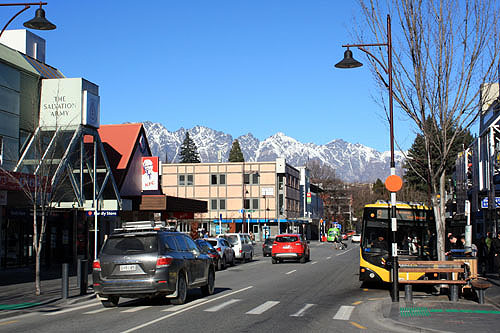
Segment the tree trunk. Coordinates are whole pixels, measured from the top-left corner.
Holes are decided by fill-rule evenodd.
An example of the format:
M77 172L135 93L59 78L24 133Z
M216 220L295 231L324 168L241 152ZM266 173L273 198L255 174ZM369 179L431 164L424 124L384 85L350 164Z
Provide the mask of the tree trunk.
M440 198L433 196L432 201L436 224L437 252L438 260L445 260L445 229L446 223L445 200L445 172L442 172L439 181L439 194Z
M39 237L37 219L37 215L36 204L34 204L33 207L33 246L35 254L35 293L38 297L41 293L40 278L40 260Z

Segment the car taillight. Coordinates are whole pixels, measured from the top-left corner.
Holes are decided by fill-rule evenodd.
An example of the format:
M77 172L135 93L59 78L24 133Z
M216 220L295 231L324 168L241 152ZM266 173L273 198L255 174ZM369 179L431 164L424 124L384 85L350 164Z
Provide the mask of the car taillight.
M218 256L216 254L210 253L209 252L209 256L212 258L216 258Z
M169 266L172 263L173 259L174 258L166 256L164 257L158 257L157 260L156 264L156 268L160 268Z
M93 261L93 265L92 266L93 270L97 271L101 271L101 268L100 261L101 260L97 259Z
M219 247L215 249L219 252L221 251L221 248Z
M242 249L240 249L239 251L240 255L242 253Z

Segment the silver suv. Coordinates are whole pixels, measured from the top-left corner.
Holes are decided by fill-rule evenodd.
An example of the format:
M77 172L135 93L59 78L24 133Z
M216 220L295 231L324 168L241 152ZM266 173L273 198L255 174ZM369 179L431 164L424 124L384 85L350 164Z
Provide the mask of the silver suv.
M202 294L206 296L214 293L215 275L215 269L212 259L201 251L190 237L182 233L169 231L155 222L145 222L128 222L123 224L123 228L117 229L104 243L97 260L93 264L93 286L104 307L112 307L117 306L120 297L131 298L153 297L163 295L171 299L172 304L184 304L189 288L201 287Z

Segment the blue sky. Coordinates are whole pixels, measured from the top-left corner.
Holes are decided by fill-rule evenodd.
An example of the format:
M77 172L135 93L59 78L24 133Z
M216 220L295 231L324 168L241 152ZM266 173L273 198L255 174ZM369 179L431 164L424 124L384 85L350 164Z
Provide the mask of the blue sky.
M389 134L383 111L372 99L379 93L367 66L351 70L340 70L333 67L343 56L342 44L353 42L348 29L353 26L352 17L358 12L356 1L310 0L225 0L106 1L98 0L77 1L50 0L44 8L48 19L58 26L54 31L32 31L47 40L47 63L59 69L68 77L84 77L100 86L102 124L150 121L162 123L170 131L202 125L230 134L235 138L249 132L262 140L280 131L300 141L321 144L340 138L352 143L361 143L381 151L389 150ZM410 121L395 109L395 133L398 144L404 149L409 149L415 136ZM19 16L9 25L9 29L20 29L23 22L34 16L34 7ZM1 7L0 21L2 25L19 10L14 7ZM365 57L354 49L354 56L363 62Z

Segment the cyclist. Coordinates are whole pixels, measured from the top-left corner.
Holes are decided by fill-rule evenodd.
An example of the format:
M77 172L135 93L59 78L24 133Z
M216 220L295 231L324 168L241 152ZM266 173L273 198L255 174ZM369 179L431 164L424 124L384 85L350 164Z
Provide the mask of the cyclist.
M333 229L333 241L335 245L335 248L338 249L338 247L340 244L342 248L340 236L340 232L339 228L335 226Z

